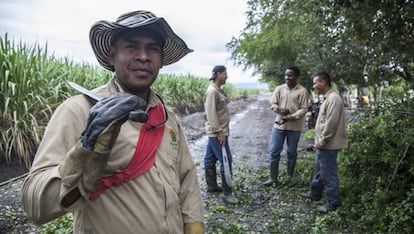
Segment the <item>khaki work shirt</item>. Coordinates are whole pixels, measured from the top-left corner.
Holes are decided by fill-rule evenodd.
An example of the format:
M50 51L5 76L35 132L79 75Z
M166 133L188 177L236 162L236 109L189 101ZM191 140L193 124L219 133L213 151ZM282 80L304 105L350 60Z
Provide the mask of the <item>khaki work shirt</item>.
M321 149L328 149L333 150L342 149L347 147L347 139L345 119L344 106L343 102L340 96L331 89L324 96L324 100L321 105L318 116L315 128L315 143L319 143L321 145Z
M37 223L45 223L67 212L74 212L74 233L184 233L184 223L203 222L203 212L201 196L196 171L181 125L174 113L167 108L169 119L165 125L164 135L161 143L156 152L155 164L147 171L135 179L108 188L94 200L89 200L89 194L82 194L81 198L72 205L65 209L61 204L61 195L67 193L61 183L62 179L58 169L68 152L78 141L86 125L91 105L90 101L83 95L78 95L70 98L61 104L55 111L46 129L28 176L24 181L22 203L28 217ZM134 153L142 124L137 122L127 121L121 128L119 135L109 157L104 176L109 176L119 172L128 165ZM115 85L110 83L94 90L98 96L106 96L115 94ZM155 106L159 99L151 90L148 106Z
M276 115L274 127L283 130L302 131L303 129L304 117L307 111L308 107L308 101L309 97L308 91L304 87L299 84L297 84L294 88L290 89L287 84L283 84L276 87L272 95L269 103L270 109L276 113ZM282 116L281 117L280 111L285 108L289 109L290 114L293 119L289 120L282 124L276 123L281 120Z
M212 82L209 85L207 90L205 94L205 101L204 105L206 120L205 129L206 127L206 133L208 137L229 136L229 130L230 116L227 104L229 103L229 99L225 94L216 84Z

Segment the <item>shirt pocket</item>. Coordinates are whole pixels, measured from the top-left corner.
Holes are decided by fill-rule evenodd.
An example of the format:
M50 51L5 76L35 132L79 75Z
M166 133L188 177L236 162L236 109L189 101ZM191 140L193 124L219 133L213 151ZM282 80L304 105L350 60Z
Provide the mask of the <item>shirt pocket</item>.
M168 156L168 164L166 168L166 179L168 183L177 194L179 194L180 190L180 181L178 171L177 163L178 159L177 158L177 154L173 154L172 152L167 154Z
M166 172L166 179L169 185L171 185L174 191L178 194L180 190L180 181L178 172L179 158L180 157L179 152L179 140L178 138L175 130L171 128L167 129L169 137L167 138L169 142L164 142L165 151L164 151L166 156L165 160L166 166L165 164Z

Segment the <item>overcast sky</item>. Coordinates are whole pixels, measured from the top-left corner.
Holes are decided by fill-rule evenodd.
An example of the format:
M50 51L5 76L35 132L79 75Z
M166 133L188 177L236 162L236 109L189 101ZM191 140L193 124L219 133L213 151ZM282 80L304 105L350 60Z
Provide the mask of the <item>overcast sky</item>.
M227 65L229 77L228 83L256 82L258 77L252 77L252 71L243 72L241 68L233 66L233 61L229 60L230 55L225 46L233 36L238 37L246 22L245 12L247 8L246 0L115 0L0 0L0 33L8 33L11 38L31 43L37 41L42 46L47 42L49 51L53 51L57 57L68 57L76 61L85 61L91 63L97 63L89 44L89 29L96 21L105 20L115 21L118 16L123 13L136 10L148 10L159 16L164 17L176 33L185 40L188 46L195 50L175 64L162 68L161 73L184 74L191 74L198 77L209 77L213 66L217 64Z

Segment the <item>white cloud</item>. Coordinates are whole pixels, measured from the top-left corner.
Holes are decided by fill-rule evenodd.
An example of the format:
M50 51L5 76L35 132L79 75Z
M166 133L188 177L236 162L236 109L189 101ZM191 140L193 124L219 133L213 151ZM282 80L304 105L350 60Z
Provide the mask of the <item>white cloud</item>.
M0 6L2 13L0 17L0 32L10 34L14 39L32 43L36 41L43 46L47 41L49 51L54 51L55 55L64 57L65 56L79 62L84 61L92 63L97 63L88 42L89 29L97 20L107 20L114 21L120 14L130 11L142 9L151 11L157 15L165 18L177 34L181 36L194 51L175 64L164 67L161 71L162 73L187 74L208 78L214 65L223 64L228 67L229 83L256 82L258 77L251 77L252 71L243 72L241 68L234 67L233 62L229 59L230 55L225 46L233 36L237 37L245 25L245 16L246 4L244 0L212 0L208 1L184 0L167 1L163 0L120 0L116 1L102 0L62 0L58 1L52 0L30 0L26 1L2 0Z

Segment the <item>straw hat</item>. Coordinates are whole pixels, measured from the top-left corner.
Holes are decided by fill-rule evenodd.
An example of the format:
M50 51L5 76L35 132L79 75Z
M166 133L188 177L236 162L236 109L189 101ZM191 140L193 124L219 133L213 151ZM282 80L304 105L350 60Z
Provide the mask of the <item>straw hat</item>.
M185 42L177 35L174 32L167 22L161 17L157 17L152 12L140 10L121 15L115 22L104 21L106 20L99 21L92 26L89 37L92 48L99 63L105 68L114 72L114 68L109 61L109 53L111 45L112 34L115 30L124 29L151 28L152 30L157 32L164 37L163 50L162 65L167 65L172 64L178 61L187 54L194 50L188 48Z

